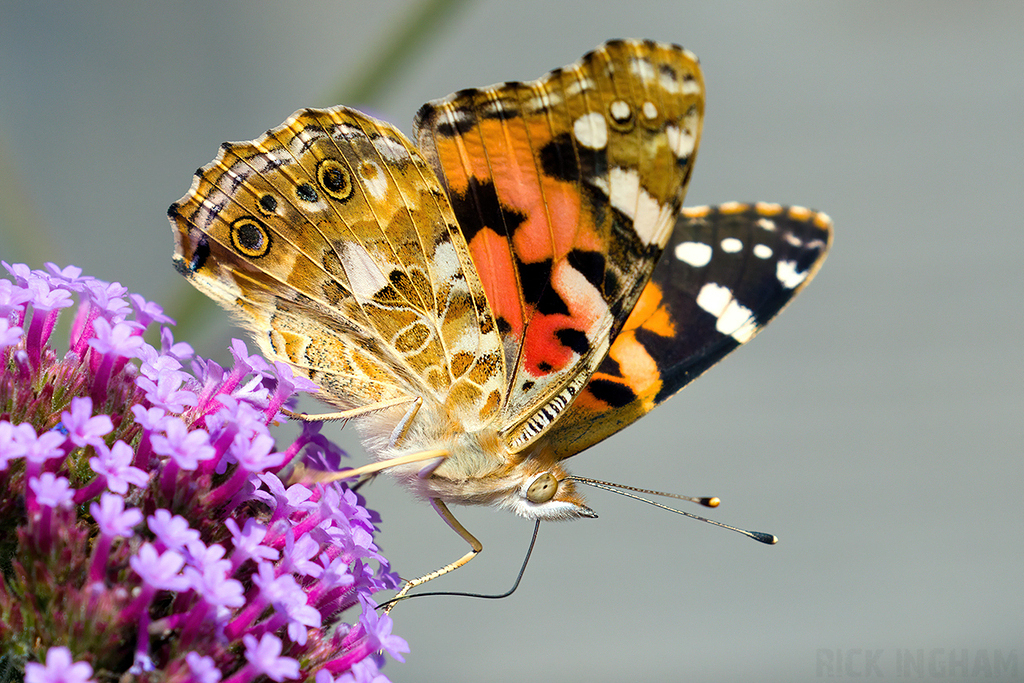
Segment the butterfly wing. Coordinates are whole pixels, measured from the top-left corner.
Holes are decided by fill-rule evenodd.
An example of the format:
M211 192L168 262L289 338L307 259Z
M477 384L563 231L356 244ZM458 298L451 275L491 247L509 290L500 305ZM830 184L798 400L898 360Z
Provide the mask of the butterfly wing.
M302 110L254 142L224 145L216 160L198 171L189 193L169 210L176 241L175 265L198 288L238 315L269 358L285 361L320 385L325 399L344 409L404 396L420 396L441 404L457 404L459 419L469 428L490 422L504 399L504 361L498 335L480 282L440 181L398 129L348 108L340 107L327 110Z
M463 91L423 106L416 119L416 142L443 180L502 335L508 370L506 396L500 419L502 439L511 453L526 449L555 422L608 352L611 340L638 298L673 228L691 172L702 124L703 83L696 57L681 48L652 42L612 41L584 56L580 61L530 83L508 83L484 89Z
M559 459L571 456L619 431L666 400L733 350L750 340L809 282L822 264L832 240L832 223L826 215L798 207L785 207L775 204L730 204L713 207L686 208L677 220L672 238L652 277L600 367L559 421L559 429L550 435L549 443Z

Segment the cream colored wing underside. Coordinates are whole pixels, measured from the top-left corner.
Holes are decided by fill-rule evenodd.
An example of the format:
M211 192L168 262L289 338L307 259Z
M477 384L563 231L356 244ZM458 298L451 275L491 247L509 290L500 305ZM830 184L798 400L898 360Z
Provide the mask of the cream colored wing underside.
M348 108L339 108L301 111L254 142L224 145L216 160L197 173L191 190L169 211L176 238L175 265L193 284L236 314L268 356L288 363L321 386L326 400L345 409L405 395L419 396L447 407L453 422L471 430L491 421L504 401L504 363L492 314L447 198L433 171L398 129Z

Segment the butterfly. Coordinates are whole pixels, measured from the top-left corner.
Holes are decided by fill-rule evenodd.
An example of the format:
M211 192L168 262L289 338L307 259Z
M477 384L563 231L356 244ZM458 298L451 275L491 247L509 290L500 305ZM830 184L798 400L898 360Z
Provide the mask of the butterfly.
M807 209L762 203L682 208L703 128L704 81L696 56L677 45L616 39L537 80L464 90L424 105L415 117L413 142L392 125L346 107L301 110L253 142L224 144L215 161L197 171L190 192L168 210L175 239L174 265L192 284L232 312L270 359L282 360L321 387L320 396L350 418L377 464L359 471L386 470L436 510L472 547L461 559L405 585L402 592L467 562L483 547L451 514L448 504L491 505L536 520L594 517L563 462L640 418L758 332L814 276L828 251L833 230L828 216Z

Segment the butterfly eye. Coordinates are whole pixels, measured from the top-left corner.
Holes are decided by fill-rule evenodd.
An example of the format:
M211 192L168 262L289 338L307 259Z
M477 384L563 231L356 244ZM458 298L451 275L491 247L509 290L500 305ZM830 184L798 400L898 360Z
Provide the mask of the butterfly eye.
M251 216L246 216L236 220L231 224L230 233L232 244L239 253L250 258L259 258L267 254L270 248L271 241L268 231L261 223Z
M558 487L558 482L554 475L549 472L545 472L537 477L531 484L526 493L526 497L529 502L536 504L546 503L554 497Z
M341 201L348 199L352 192L352 185L350 173L342 164L335 159L326 158L317 165L317 180L319 184L333 199Z

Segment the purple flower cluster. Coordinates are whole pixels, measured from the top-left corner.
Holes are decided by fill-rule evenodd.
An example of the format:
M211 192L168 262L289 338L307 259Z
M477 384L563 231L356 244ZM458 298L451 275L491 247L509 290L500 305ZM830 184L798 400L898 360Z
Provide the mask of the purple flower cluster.
M335 459L342 454L309 423L284 451L278 451L269 429L296 392L316 389L282 365L271 367L236 339L231 348L235 364L229 369L197 357L186 343L175 342L160 307L114 284L83 276L78 268L36 270L2 263L14 280L0 279L0 556L0 679L23 670L27 683L82 683L131 675L141 681L240 683L258 678L354 683L386 681L379 671L385 651L400 662L407 643L391 633L391 619L375 611L374 592L394 588L398 581L372 540L378 518L344 485L285 486L295 459L306 454ZM66 352L59 354L49 345L62 309L76 307ZM361 610L353 624L341 619L350 606ZM153 346L142 336L152 326L159 342Z

